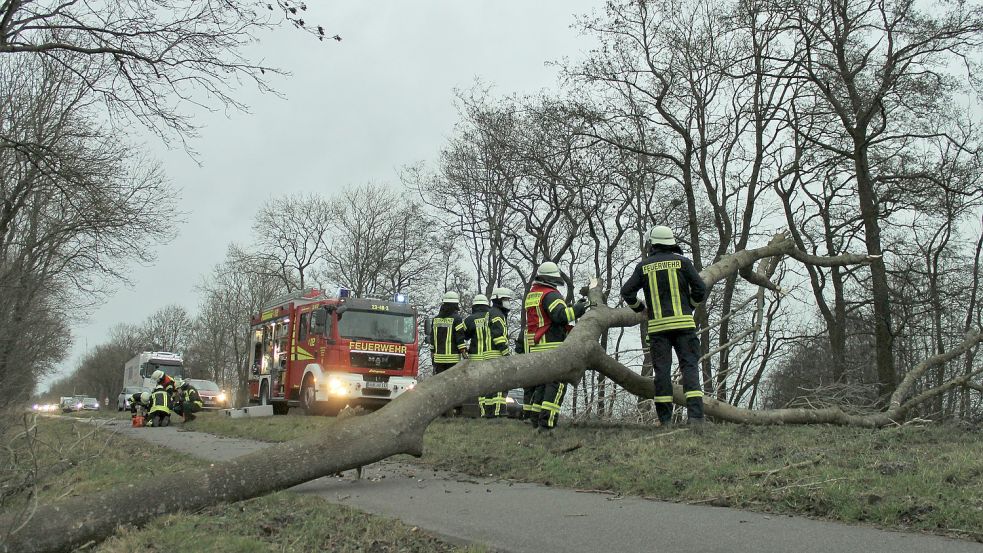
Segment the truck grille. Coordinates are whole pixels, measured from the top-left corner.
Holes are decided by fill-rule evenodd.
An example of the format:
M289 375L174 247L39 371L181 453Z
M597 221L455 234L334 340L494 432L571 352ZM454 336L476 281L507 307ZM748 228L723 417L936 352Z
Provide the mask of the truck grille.
M389 370L399 370L403 369L405 362L405 355L396 355L372 353L360 352L350 352L350 363L352 367Z

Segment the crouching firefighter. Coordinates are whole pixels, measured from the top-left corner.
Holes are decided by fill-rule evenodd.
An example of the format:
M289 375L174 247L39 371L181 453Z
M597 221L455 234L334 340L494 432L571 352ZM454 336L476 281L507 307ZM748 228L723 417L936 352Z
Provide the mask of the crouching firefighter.
M481 361L498 358L509 353L507 338L502 333L502 326L492 323L489 300L485 295L479 294L474 297L472 304L472 313L456 328L468 342L468 357L474 361ZM483 396L478 398L480 414L484 418L489 407L486 398Z
M170 417L173 412L171 408L171 392L158 385L150 395L150 406L148 414L149 419L146 425L154 427L164 427L170 425Z
M203 406L203 402L197 389L187 381L178 379L176 381L176 399L174 411L178 414L183 416L184 422L192 421L196 418L194 413L202 410Z
M140 416L144 416L149 410L151 406L151 394L148 392L138 392L131 395L129 399L131 419Z
M655 396L654 401L658 417L663 425L670 425L672 416L673 390L670 376L673 349L680 364L687 409L688 421L693 424L704 423L703 400L698 364L700 344L693 315L694 307L707 298L707 287L691 261L683 256L670 228L656 225L650 232L650 249L621 288L621 296L629 307L637 312L648 311L648 338L654 373ZM638 299L637 294L640 289L644 291L644 302Z
M585 313L589 305L588 300L584 297L572 306L568 306L558 288L564 284L557 263L548 261L541 264L529 293L525 297L524 306L526 313L525 354L555 349L564 341L571 328L571 324ZM537 386L533 392L531 410L533 426L543 431L552 430L557 424L565 392L566 384L562 382L551 382Z

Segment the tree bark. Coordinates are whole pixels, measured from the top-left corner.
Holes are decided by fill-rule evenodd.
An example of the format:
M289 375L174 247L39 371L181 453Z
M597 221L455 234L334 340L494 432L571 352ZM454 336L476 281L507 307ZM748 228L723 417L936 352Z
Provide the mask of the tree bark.
M602 304L600 287L594 285L589 294L598 305L582 318L562 345L555 350L510 356L475 364L468 361L420 383L411 393L404 394L382 409L367 416L347 418L321 432L207 468L183 471L169 475L182 486L160 486L156 479L114 489L98 495L75 498L40 507L33 517L1 546L4 552L66 551L91 541L102 541L123 524L139 525L165 513L164 505L179 505L190 512L213 504L256 497L341 471L361 466L398 454L422 455L424 431L431 422L452 406L492 391L533 385L551 381L577 382L588 368L597 370L638 396L653 397L653 380L637 374L608 356L598 340L608 328L636 326L646 318L625 308L615 309ZM909 404L898 404L891 412L866 416L848 415L836 409L806 410L750 411L707 399L707 414L721 419L754 424L788 424L825 423L878 426L892 423L891 413L902 413ZM700 273L709 286L765 257L794 255L792 241L780 235L767 246L730 254ZM955 350L924 362L919 374L959 353ZM871 261L865 256L838 256L837 263L863 263ZM966 351L982 338L976 333L958 349ZM685 404L681 389L675 389L675 402ZM153 502L133 501L133 497L153 497ZM0 520L0 527L13 528L6 518Z

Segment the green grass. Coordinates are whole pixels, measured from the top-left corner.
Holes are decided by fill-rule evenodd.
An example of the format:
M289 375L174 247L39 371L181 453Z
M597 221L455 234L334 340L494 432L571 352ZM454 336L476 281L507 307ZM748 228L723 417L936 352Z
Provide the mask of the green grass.
M199 413L194 421L184 424L184 429L210 433L231 437L247 438L267 442L277 442L288 441L328 427L335 423L336 419L332 417L283 416L252 418L231 418L221 413Z
M129 553L135 551L156 551L161 544L176 547L178 551L192 551L226 553L295 552L321 551L344 552L426 552L481 551L477 548L458 548L395 520L370 515L349 507L331 504L315 497L282 492L233 504L213 507L192 515L169 515L138 531L124 530L95 550L100 553Z
M331 504L317 497L282 492L272 495L236 503L215 506L196 513L177 513L162 517L141 528L123 528L95 550L104 553L157 550L163 545L181 552L352 551L394 552L399 551L435 552L456 551L482 551L476 547L462 549L394 520L367 514L349 507ZM118 435L75 417L38 417L33 441L16 436L25 428L21 422L4 428L3 443L11 446L0 459L7 470L0 474L0 484L5 493L37 462L42 476L38 484L38 498L42 505L65 497L94 495L122 485L145 481L165 467L169 470L200 467L208 463L143 441ZM21 513L29 500L30 488L25 488L19 494L6 494L0 507L3 512Z
M437 420L426 432L423 458L413 462L440 469L578 489L601 490L656 499L732 507L758 511L795 514L909 530L958 535L983 540L983 434L968 429L942 426L914 426L876 430L820 426L757 427L734 425L716 425L699 435L685 428L670 432L638 427L629 428L585 426L559 428L553 438L543 438L515 420L491 424L480 420ZM197 430L277 442L334 424L331 418L272 417L264 419L229 419L219 422L208 419L196 420Z

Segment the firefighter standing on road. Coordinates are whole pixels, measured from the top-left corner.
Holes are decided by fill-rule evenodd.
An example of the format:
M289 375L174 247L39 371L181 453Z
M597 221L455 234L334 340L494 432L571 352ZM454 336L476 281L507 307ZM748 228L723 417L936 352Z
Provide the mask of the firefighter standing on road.
M463 321L456 329L469 342L468 353L469 358L475 361L480 361L497 358L509 354L507 338L502 332L500 325L492 323L489 300L485 295L479 294L474 297L472 304L472 314ZM484 396L478 398L481 416L486 416L486 405Z
M537 272L533 285L525 298L524 305L526 316L525 353L533 353L557 348L565 339L574 321L585 313L589 305L587 300L583 299L572 306L568 306L558 288L564 283L557 265L550 260L541 264ZM533 425L543 431L551 431L557 424L560 410L565 393L566 384L561 382L551 382L536 387L533 393L531 410Z
M622 286L621 295L628 306L637 312L648 311L648 338L654 373L655 395L654 400L658 417L663 425L670 425L672 416L673 389L670 374L672 350L676 352L682 376L687 408L688 419L691 424L704 423L703 400L698 363L700 344L693 315L694 306L706 300L707 288L692 262L683 256L670 228L657 225L650 231L650 253L638 264L629 280ZM637 294L640 289L644 291L644 301L639 301Z
M431 333L428 338L430 342L434 374L439 374L461 361L462 354L467 347L462 333L456 328L464 322L459 310L460 297L457 292L449 291L443 295L442 302L436 317L432 321Z
M508 314L510 310L508 303L512 298L512 292L507 288L500 287L494 289L491 300L492 304L489 311L492 325L498 327L498 333L505 338L507 345L508 341ZM507 391L479 398L479 406L482 405L482 400L484 400L483 416L490 418L502 417L507 415L506 406ZM506 345L506 355L508 350Z

